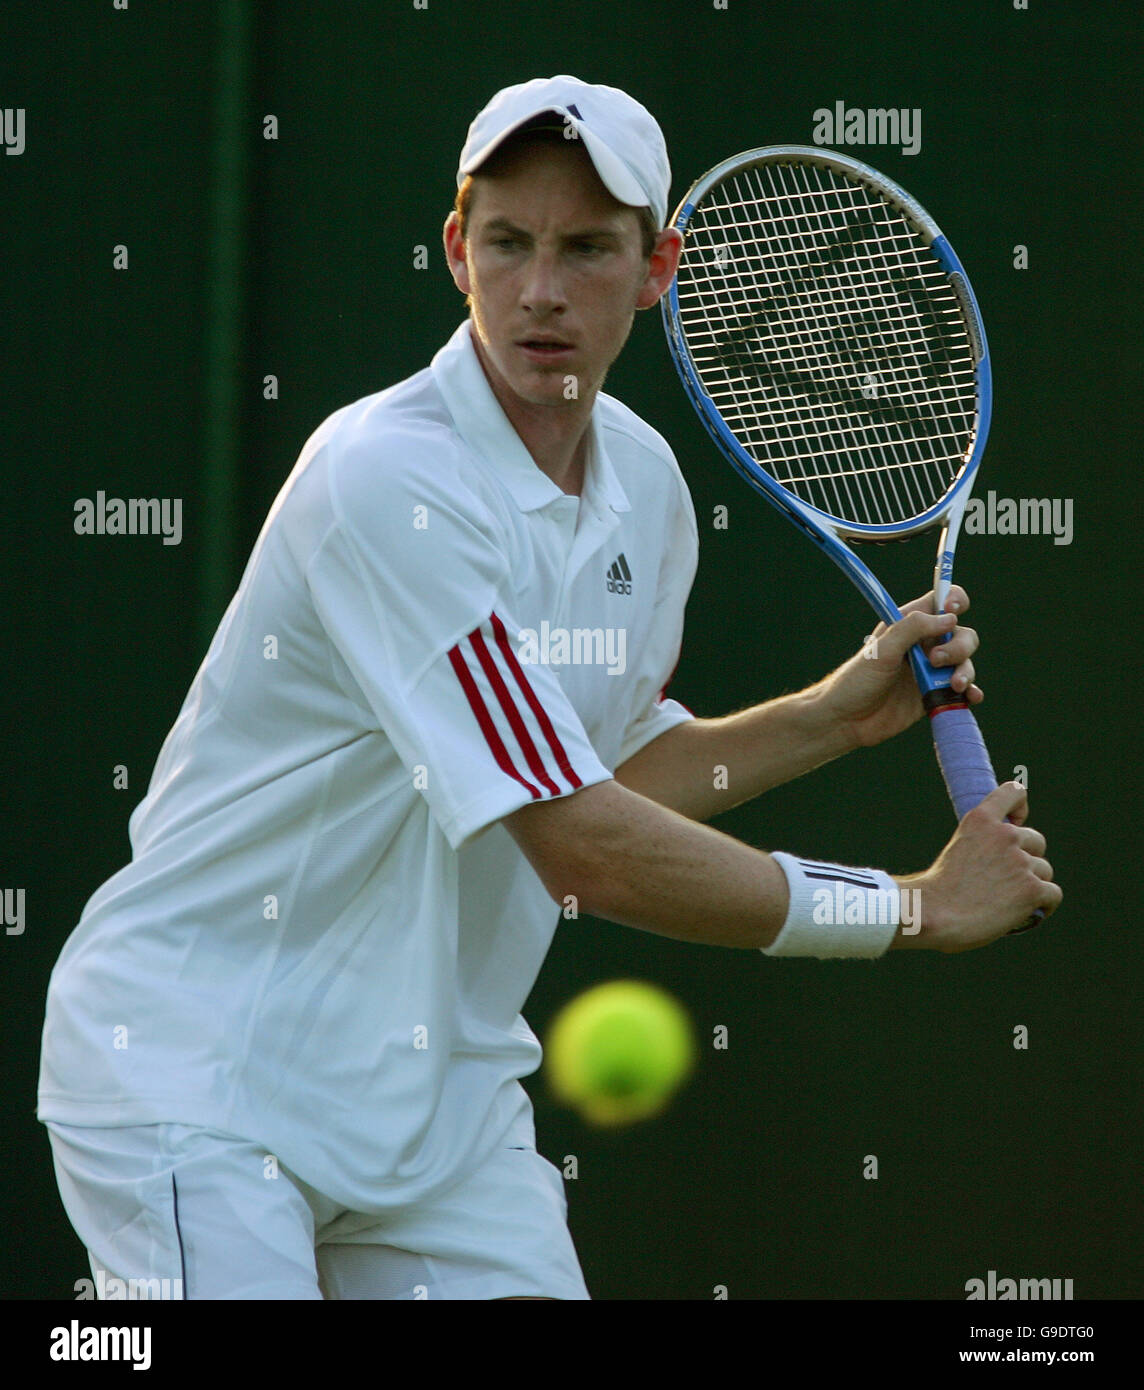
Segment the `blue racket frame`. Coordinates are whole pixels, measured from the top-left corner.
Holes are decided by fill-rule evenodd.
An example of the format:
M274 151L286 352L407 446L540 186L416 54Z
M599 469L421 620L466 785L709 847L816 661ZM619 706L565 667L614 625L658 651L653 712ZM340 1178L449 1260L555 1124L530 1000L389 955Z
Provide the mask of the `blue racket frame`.
M686 238L689 223L707 191L731 174L759 162L788 157L842 170L889 198L910 219L947 273L963 310L974 357L977 421L964 461L946 493L926 511L903 521L878 525L849 522L816 509L779 483L740 445L701 382L682 332L677 281L673 281L661 304L669 351L687 394L722 454L746 481L814 541L851 580L886 624L897 622L903 614L883 584L845 541L897 541L941 525L934 575L935 612L942 612L948 594L960 527L988 437L992 413L991 360L981 316L965 270L935 222L911 196L887 178L851 157L817 147L783 146L747 151L722 162L697 181L677 210L671 224ZM997 786L992 766L965 696L951 690L952 670L933 667L919 645L909 651L913 672L929 711L938 757L958 819ZM948 704L939 692L949 692Z
M775 480L740 445L702 384L681 331L677 284L674 279L661 304L669 351L686 392L726 459L750 485L804 531L857 586L887 625L900 620L903 614L881 581L841 538L871 541L900 540L942 525L934 573L935 611L942 612L950 584L961 522L987 442L992 413L992 380L988 345L978 306L964 269L945 236L921 206L900 187L854 159L816 147L784 146L749 152L724 162L699 181L678 209L671 225L684 235L704 191L753 156L789 154L847 167L877 188L890 193L915 222L950 278L964 310L975 355L977 419L970 451L950 489L931 508L906 521L877 525L847 522L812 507ZM932 667L919 646L909 652L912 667L922 694L949 687L953 672Z

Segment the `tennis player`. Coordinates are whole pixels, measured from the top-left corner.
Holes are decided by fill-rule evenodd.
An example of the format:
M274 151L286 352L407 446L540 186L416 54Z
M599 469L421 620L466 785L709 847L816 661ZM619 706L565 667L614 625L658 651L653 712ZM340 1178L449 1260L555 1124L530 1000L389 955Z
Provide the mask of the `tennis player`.
M910 879L755 850L699 822L847 751L897 734L922 714L905 655L912 643L951 639L933 653L976 704L974 631L957 623L969 600L955 587L949 615L930 615L924 598L879 638L877 660L858 655L814 687L721 719L698 718L664 693L680 655L684 609L697 564L697 526L687 489L665 440L601 388L639 310L653 307L671 283L681 243L666 224L670 171L660 127L629 95L564 76L502 90L474 120L460 159L457 205L444 227L447 262L471 312L423 372L334 412L312 435L270 512L242 578L130 821L132 860L91 897L53 972L47 1004L38 1115L48 1126L61 1195L102 1292L161 1279L185 1297L227 1299L586 1298L559 1171L537 1153L531 1104L519 1080L539 1067L541 1046L520 1014L565 906L680 939L787 955L877 957L890 948L968 949L994 940L1061 899L1019 786L1005 784L965 819L935 865ZM824 885L872 907L830 923L813 906ZM898 921L903 887L921 891L921 930Z

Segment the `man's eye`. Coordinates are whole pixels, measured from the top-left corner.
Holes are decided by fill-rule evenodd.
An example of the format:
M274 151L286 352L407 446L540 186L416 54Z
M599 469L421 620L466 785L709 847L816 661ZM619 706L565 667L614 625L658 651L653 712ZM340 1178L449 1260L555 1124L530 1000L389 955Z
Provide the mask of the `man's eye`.
M573 248L577 254L588 256L594 255L602 251L603 248L597 243L585 242L578 242L573 244Z
M511 249L519 245L518 239L511 237L502 237L494 240L492 244L499 249Z

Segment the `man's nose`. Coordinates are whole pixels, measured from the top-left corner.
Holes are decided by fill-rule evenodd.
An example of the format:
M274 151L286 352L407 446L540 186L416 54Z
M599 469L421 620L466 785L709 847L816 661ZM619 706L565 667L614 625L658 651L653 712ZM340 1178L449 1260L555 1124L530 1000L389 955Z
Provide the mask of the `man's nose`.
M558 252L541 249L537 251L530 257L525 272L521 295L523 307L535 313L546 313L565 307L565 293L562 269Z

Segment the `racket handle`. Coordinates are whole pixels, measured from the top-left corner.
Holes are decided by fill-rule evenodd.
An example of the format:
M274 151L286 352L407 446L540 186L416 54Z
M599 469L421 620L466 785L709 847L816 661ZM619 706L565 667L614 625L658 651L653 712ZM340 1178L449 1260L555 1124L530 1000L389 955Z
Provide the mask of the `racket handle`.
M958 820L975 807L998 786L980 729L965 697L945 688L929 692L923 699L930 718L937 756ZM1026 923L1010 932L1015 935L1030 929L1043 920L1044 910L1037 908Z
M959 696L948 688L930 691L924 700L930 717L937 758L959 821L998 786L991 762L976 720L964 696Z

